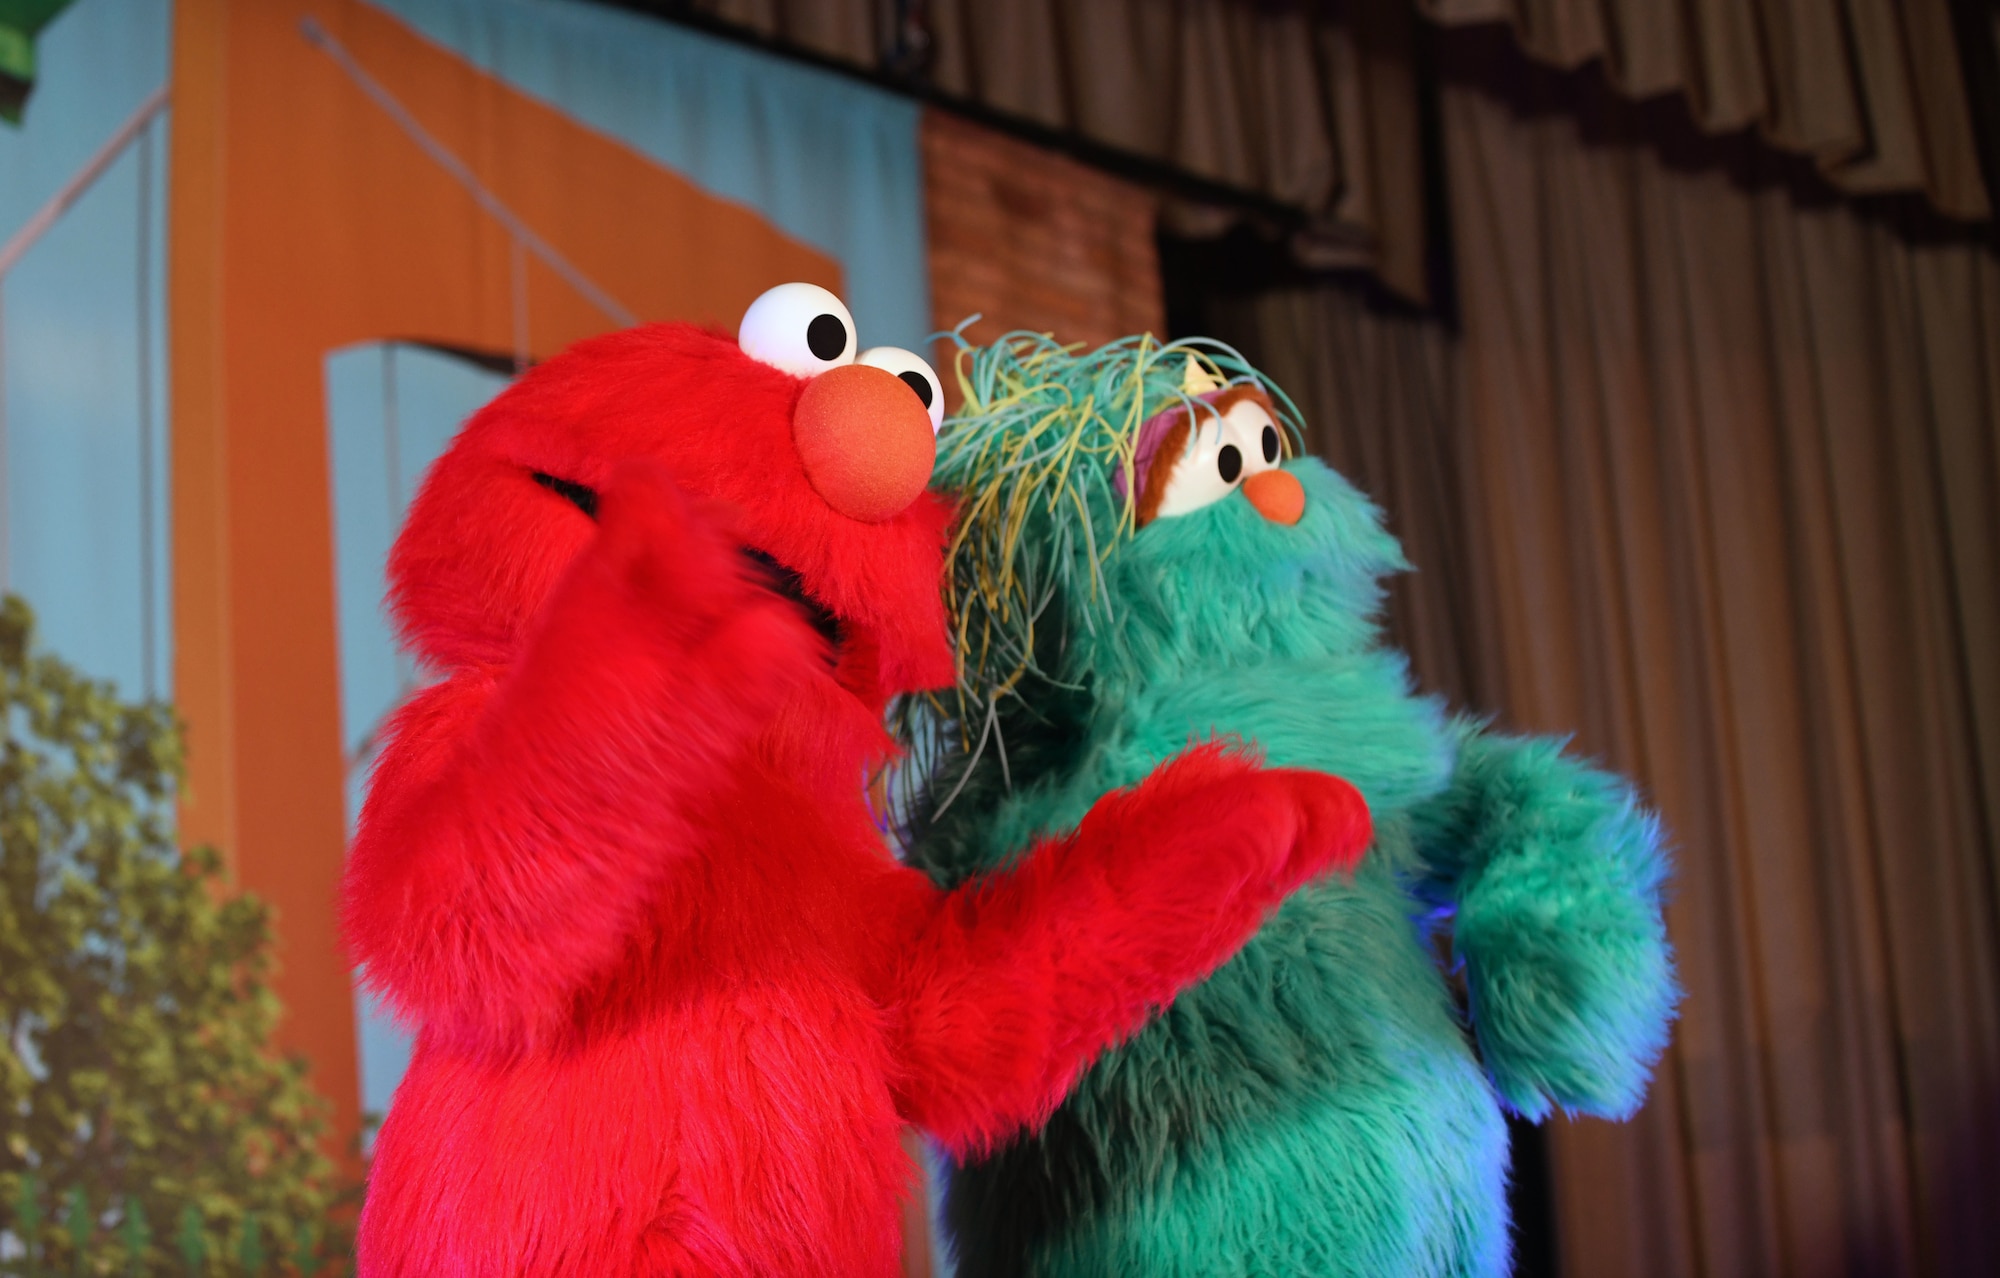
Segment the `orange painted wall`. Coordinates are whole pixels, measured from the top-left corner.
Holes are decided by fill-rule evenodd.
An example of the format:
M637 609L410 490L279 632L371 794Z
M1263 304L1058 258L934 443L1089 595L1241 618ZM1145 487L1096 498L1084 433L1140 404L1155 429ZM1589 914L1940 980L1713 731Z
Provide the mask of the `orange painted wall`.
M368 6L348 0L179 0L176 6L169 268L172 394L176 691L189 731L190 791L181 811L185 839L219 845L240 883L277 906L285 1044L313 1060L315 1082L338 1106L337 1140L344 1151L357 1121L357 1067L349 974L335 934L335 900L345 837L324 370L326 352L351 343L396 338L505 352L515 349L510 237L299 29L310 14L541 237L638 317L731 324L762 289L793 278L842 287L837 262L779 232L751 210L714 198L626 147L515 91ZM528 269L529 350L538 357L616 325L538 261Z

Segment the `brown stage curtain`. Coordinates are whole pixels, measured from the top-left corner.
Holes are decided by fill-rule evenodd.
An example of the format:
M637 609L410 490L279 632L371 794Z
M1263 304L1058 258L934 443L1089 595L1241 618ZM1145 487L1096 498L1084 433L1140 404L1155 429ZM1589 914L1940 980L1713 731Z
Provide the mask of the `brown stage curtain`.
M2000 1272L2000 589L2000 257L1969 243L1908 240L1842 204L1663 157L1613 124L1586 141L1570 113L1504 103L1462 67L1443 100L1460 330L1379 314L1339 289L1295 290L1227 304L1215 314L1314 414L1318 447L1382 499L1420 571L1400 586L1392 614L1428 683L1523 729L1576 733L1576 747L1641 780L1679 846L1670 922L1689 996L1648 1105L1633 1123L1556 1122L1549 1142L1562 1273L1569 1275L1800 1275Z
M1403 296L1422 297L1424 212L1416 85L1410 58L1416 18L1407 3L1246 3L1236 0L933 0L928 6L932 43L921 78L942 95L1245 191L1306 215L1291 245L1304 261L1368 268ZM874 0L695 0L689 7L719 21L829 58L872 69L896 64L904 35L894 28L893 7ZM1188 207L1182 216L1216 231L1223 214Z
M1629 139L1584 140L1568 113L1520 111L1464 83L1446 88L1444 116L1464 334L1462 464L1480 580L1491 586L1488 683L1511 720L1540 729L1577 728L1582 745L1643 779L1683 849L1671 920L1689 1000L1651 1106L1631 1127L1577 1123L1554 1131L1553 1162L1566 1272L1652 1274L1988 1273L1997 1265L1995 1139L2000 1137L2000 867L2000 522L2000 260L1970 244L1912 244L1838 203L1813 204L1772 183L1749 191L1720 168L1680 170Z
M1810 156L1838 187L1854 193L1919 191L1948 216L1973 221L1991 216L1960 68L1949 0L1417 0L1426 14L1446 25L1507 22L1532 58L1567 70L1598 59L1618 89L1636 100L1681 93L1704 128L1715 134L1752 128L1781 150Z

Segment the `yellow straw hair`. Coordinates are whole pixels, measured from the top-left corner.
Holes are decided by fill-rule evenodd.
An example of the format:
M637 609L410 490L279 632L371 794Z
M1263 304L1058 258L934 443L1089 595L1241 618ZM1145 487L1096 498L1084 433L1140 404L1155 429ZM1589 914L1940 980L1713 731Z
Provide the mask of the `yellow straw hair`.
M962 505L950 547L944 589L958 657L958 687L949 693L907 700L895 717L899 737L913 746L927 719L932 730L955 722L963 748L975 751L1002 698L1019 694L1025 680L1055 681L1036 662L1037 623L1060 594L1088 626L1114 621L1102 569L1133 531L1134 457L1141 425L1174 402L1193 404L1187 387L1252 381L1271 395L1295 440L1299 421L1295 406L1228 345L1200 337L1165 343L1146 333L1090 350L1057 342L1051 335L1016 331L983 348L971 346L958 332L954 369L963 402L941 429L933 485L955 495Z

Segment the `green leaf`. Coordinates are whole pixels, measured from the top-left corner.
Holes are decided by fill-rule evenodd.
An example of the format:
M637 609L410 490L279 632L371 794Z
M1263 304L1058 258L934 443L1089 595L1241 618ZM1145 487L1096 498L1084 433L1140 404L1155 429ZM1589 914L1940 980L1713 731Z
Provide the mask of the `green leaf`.
M208 1252L201 1211L193 1203L182 1209L176 1241L177 1249L190 1274L200 1274Z
M257 1219L254 1214L247 1214L243 1220L236 1253L239 1261L248 1274L255 1275L262 1271L267 1260Z
M72 1189L69 1195L65 1226L72 1248L72 1272L80 1278L87 1272L86 1263L87 1248L95 1229L95 1223L90 1214L87 1192L79 1186Z
M15 1216L24 1249L24 1262L23 1273L31 1278L38 1272L37 1260L42 1248L40 1237L42 1218L39 1184L33 1172L21 1175L15 1202Z
M315 1222L310 1220L301 1223L295 1234L292 1261L299 1278L312 1278L320 1266L318 1251L320 1239L320 1226Z
M146 1254L152 1240L142 1202L137 1198L128 1195L124 1201L123 1219L118 1233L124 1248L128 1275L139 1278L145 1273Z

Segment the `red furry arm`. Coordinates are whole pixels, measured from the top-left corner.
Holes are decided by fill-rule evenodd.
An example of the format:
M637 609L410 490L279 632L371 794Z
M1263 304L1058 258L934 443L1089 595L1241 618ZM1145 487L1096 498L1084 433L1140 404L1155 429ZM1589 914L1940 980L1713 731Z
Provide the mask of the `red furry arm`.
M1137 1029L1148 1015L1231 957L1291 889L1327 869L1351 867L1371 837L1368 813L1357 791L1339 779L1312 773L1261 769L1241 752L1206 745L1165 764L1138 786L1102 798L1072 835L1038 842L1010 871L970 882L933 902L904 956L898 982L906 1083L901 1098L906 1116L961 1153L988 1148L1022 1126L1043 1121L1095 1055Z
M795 672L814 659L805 630L775 598L741 578L736 551L658 472L622 473L604 497L601 529L558 587L511 671L464 670L413 698L398 714L374 777L343 883L343 924L353 955L403 1016L455 1032L507 1041L534 1037L560 1024L577 989L614 962L639 926L676 858L689 854L689 813L763 721Z

